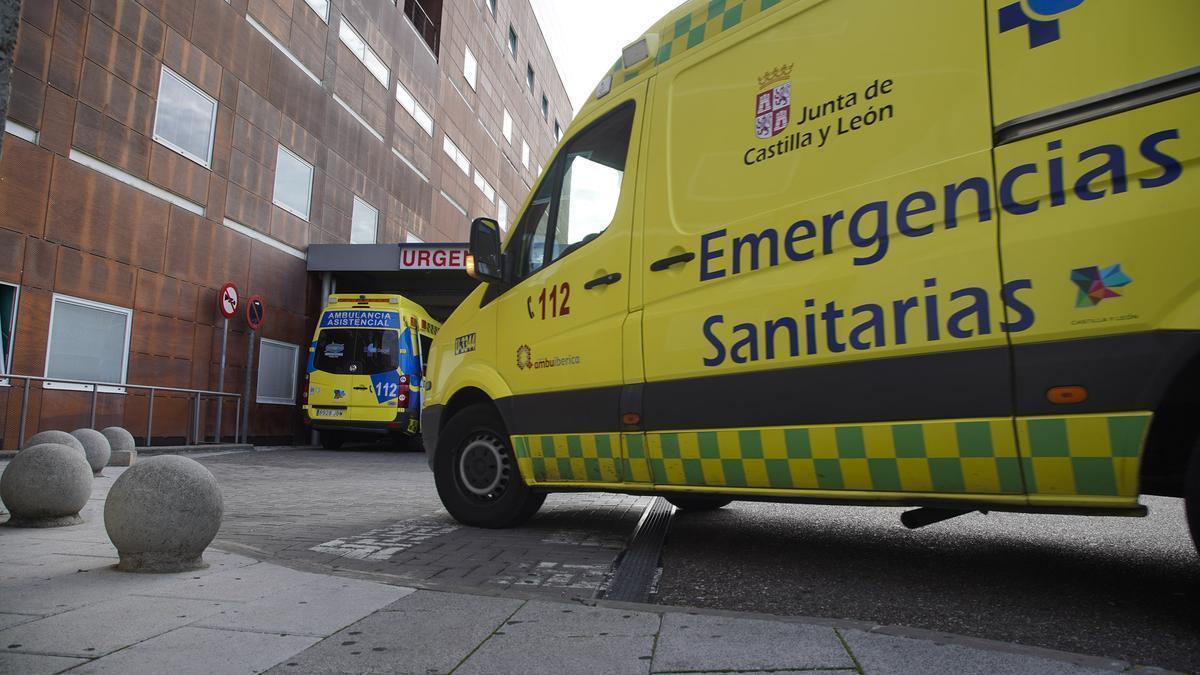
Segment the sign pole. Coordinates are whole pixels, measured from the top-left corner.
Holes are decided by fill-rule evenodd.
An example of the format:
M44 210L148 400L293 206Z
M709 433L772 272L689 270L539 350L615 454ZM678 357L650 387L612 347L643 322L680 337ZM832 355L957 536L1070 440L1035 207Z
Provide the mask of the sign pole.
M253 370L254 356L254 348L256 331L252 328L249 332L243 400L243 416L244 422L242 426L242 443L248 443L250 423L250 407L251 379Z
M225 376L228 330L228 319L235 315L239 305L239 295L235 285L229 282L222 286L218 299L218 307L223 320L220 366L218 377L218 392L225 393ZM218 396L215 425L215 432L216 442L220 444L222 436L221 432L224 397ZM235 442L238 436L235 432Z
M218 391L224 394L225 384L226 356L228 332L228 318L223 318L222 338L221 347L220 363L218 379ZM217 407L215 425L215 439L217 443L221 443L222 417L224 397L217 397Z

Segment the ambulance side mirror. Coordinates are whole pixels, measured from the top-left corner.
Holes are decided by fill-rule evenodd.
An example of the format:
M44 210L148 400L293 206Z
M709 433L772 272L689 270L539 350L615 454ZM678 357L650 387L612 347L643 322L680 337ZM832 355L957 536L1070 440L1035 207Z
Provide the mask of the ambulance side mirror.
M488 218L477 218L472 222L470 236L470 250L472 261L468 265L468 274L474 279L485 282L504 283L499 224L496 220Z

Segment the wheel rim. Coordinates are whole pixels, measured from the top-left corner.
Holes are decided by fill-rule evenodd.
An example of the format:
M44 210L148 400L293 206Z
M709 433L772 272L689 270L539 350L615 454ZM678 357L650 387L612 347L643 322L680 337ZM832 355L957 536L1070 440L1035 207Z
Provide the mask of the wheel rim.
M467 496L477 501L493 501L501 496L507 487L511 476L511 464L507 450L502 440L494 434L483 432L472 436L464 444L458 460L458 481Z

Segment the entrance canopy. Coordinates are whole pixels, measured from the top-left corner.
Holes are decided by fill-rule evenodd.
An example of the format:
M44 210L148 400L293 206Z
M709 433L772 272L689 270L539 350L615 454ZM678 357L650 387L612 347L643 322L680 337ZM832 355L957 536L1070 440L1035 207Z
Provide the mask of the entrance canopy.
M420 244L317 244L308 246L308 272L328 275L330 293L393 293L402 295L424 307L436 319L443 322L458 305L479 283L466 275L465 265L469 245L457 243Z

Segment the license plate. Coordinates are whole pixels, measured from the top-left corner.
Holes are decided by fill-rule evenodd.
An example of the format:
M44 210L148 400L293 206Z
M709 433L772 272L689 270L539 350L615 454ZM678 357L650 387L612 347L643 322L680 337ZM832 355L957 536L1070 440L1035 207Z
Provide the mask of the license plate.
M344 411L339 409L325 409L317 408L315 411L315 417L322 418L320 417L331 418L339 418L343 416Z

